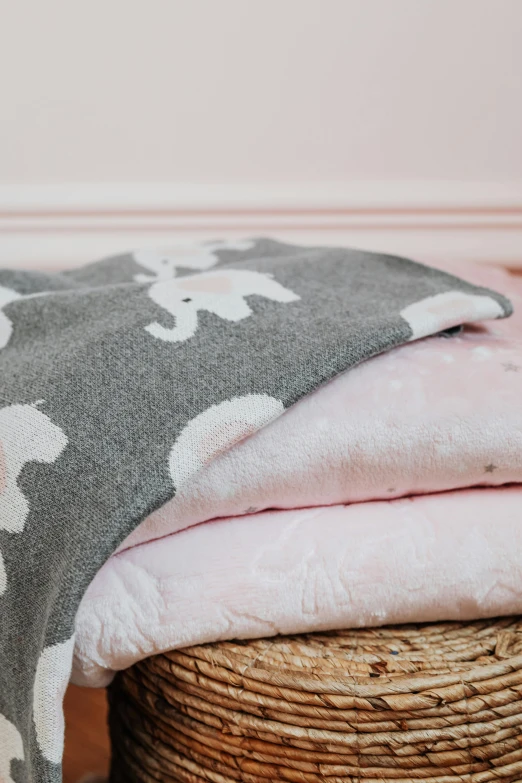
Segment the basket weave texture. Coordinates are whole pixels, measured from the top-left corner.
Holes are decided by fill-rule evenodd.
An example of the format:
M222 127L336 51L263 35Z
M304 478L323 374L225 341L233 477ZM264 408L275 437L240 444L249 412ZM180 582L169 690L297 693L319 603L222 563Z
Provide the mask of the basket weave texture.
M471 623L446 623L320 633L243 642L209 644L155 656L118 675L110 689L110 719L113 748L111 783L150 783L180 781L187 783L214 783L292 781L296 783L343 782L370 783L424 781L428 783L522 781L522 618L504 618Z

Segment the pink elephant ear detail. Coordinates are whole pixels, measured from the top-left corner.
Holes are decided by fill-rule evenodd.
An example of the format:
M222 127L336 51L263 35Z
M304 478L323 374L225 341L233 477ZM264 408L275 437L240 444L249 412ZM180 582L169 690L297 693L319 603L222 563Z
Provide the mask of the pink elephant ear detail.
M232 279L225 274L217 275L208 274L210 275L196 275L180 279L177 284L177 288L191 292L212 293L221 293L225 294L231 292L233 288Z
M4 450L0 440L0 495L3 493L7 485L7 467L5 455Z

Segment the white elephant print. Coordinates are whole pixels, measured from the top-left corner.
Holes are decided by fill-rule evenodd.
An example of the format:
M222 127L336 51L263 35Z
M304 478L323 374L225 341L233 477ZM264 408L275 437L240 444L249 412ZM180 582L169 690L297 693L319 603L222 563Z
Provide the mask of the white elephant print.
M490 296L470 294L455 290L434 295L409 305L400 312L401 317L408 323L412 331L410 340L416 340L464 323L470 323L480 320L495 319L504 316L504 311L500 304Z
M174 485L178 491L188 482L190 478L219 454L229 449L235 444L257 431L282 414L285 409L282 401L265 394L250 394L224 401L209 408L187 423L174 443L169 458L169 471Z
M29 510L29 503L17 483L18 476L26 463L34 462L52 463L60 456L68 441L62 430L34 405L23 404L8 406L0 409L0 528L10 533L22 533ZM7 581L4 564L0 553L0 596L7 588Z
M21 735L14 725L0 713L0 783L16 783L11 775L11 763L13 760L24 761L24 750Z
M63 698L70 678L75 638L74 635L66 641L46 647L42 652L37 665L33 693L33 718L38 745L44 758L52 763L59 764L62 759L64 744L64 727Z
M0 285L0 349L5 348L10 339L12 332L12 322L3 311L3 307L8 304L21 298L21 295L15 291L4 286Z
M198 310L204 310L231 322L238 322L251 315L252 311L244 298L253 295L262 296L277 302L286 303L297 301L300 297L273 279L272 275L246 270L218 270L208 273L203 273L153 284L149 290L149 295L155 303L162 307L177 320L174 328L167 328L156 322L149 325L145 328L152 336L167 342L183 342L195 334L198 324Z
M251 240L239 240L237 241L225 241L206 243L181 245L176 247L155 249L142 249L133 253L134 260L141 266L145 267L151 274L137 273L134 277L135 282L151 282L175 278L178 267L204 271L210 269L218 262L219 258L215 251L222 250L228 250L243 251L251 249L256 243Z

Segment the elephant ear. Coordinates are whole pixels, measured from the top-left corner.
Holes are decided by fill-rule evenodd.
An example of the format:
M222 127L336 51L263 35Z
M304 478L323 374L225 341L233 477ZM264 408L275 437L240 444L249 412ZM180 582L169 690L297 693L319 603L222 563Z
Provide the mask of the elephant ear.
M227 294L232 292L233 288L233 281L230 275L224 274L202 274L179 279L177 283L177 288L184 291L198 293L204 293Z

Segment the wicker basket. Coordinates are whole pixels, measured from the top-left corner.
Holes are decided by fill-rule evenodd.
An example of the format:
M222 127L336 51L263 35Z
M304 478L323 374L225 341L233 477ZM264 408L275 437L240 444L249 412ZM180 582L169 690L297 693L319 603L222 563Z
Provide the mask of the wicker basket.
M522 781L522 617L464 623L450 623L314 634L244 642L228 642L195 647L150 658L119 675L110 689L110 720L113 745L112 783L172 781L221 783L291 781L302 783L358 781L365 783L424 781L431 783Z

